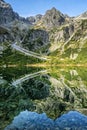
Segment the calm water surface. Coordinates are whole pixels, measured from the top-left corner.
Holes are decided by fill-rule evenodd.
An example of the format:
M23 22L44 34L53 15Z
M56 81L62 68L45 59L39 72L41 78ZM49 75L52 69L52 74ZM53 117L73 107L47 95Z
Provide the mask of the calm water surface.
M44 68L24 67L15 67L10 68L0 68L0 120L0 126L2 130L6 126L12 121L15 116L16 116L22 111L28 110L28 111L40 113L40 114L44 112L49 118L54 119L55 119L63 114L69 112L67 111L75 110L87 115L87 68L80 68L76 67L70 68L71 67L63 68L54 67Z

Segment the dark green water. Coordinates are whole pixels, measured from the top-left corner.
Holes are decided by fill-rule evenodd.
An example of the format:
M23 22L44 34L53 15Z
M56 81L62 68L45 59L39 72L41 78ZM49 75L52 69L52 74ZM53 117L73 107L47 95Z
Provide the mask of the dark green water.
M13 68L0 68L0 124L1 130L11 122L15 116L19 114L20 112L25 110L34 111L40 113L46 112L47 116L53 119L54 119L71 110L76 110L84 114L87 114L87 68L75 68L77 67L69 68L70 67L65 68L51 67L46 69L42 68L26 67L19 67L15 68L11 67ZM31 77L30 74L34 74ZM12 84L17 84L15 85Z

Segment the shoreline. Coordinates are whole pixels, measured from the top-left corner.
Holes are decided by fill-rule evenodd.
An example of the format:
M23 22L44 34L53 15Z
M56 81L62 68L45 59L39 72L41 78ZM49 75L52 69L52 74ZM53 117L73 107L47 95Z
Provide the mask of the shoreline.
M4 65L0 66L0 68L14 67L58 67L56 66L61 67L87 67L87 64L60 64L56 65L52 64L54 65L50 64L52 65L48 64L30 64L22 65L14 64L10 64L8 65Z

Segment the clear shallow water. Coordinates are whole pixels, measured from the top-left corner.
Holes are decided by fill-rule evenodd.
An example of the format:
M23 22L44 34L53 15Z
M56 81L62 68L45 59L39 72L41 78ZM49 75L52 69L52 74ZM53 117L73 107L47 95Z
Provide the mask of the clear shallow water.
M18 116L15 117L11 125L7 126L5 129L6 130L16 130L14 129L23 130L87 130L87 116L85 116L81 114L76 111L71 111L67 114L62 115L61 117L56 119L57 120L53 120L47 117L45 113L39 114L35 112L30 112L26 110L26 111L21 112Z
M57 118L63 114L69 112L67 111L75 110L80 112L86 115L87 113L87 69L85 68L68 68L63 68L51 67L46 69L38 68L29 68L23 67L21 68L1 68L0 71L0 119L1 117L0 125L1 129L5 128L8 124L10 124L14 117L18 115L21 111L27 110L33 112L41 113L45 112L47 116L47 120L49 117L51 121L51 119L55 119ZM34 76L36 77L30 77L25 80L23 82L19 82L16 86L12 85L12 83L18 80L22 81L20 78L25 79L26 75L35 74L39 72L43 72ZM42 117L41 115L41 119L42 121Z

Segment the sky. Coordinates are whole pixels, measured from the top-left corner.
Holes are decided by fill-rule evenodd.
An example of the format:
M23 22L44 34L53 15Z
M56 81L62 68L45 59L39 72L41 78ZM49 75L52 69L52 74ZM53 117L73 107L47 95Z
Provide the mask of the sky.
M46 10L48 10L52 8L53 7L54 7L62 12L62 13L67 14L70 16L77 16L82 13L86 11L87 11L87 0L5 0L5 2L10 3L14 11L18 13L21 16L26 17L30 16L34 16L38 14L45 14Z

